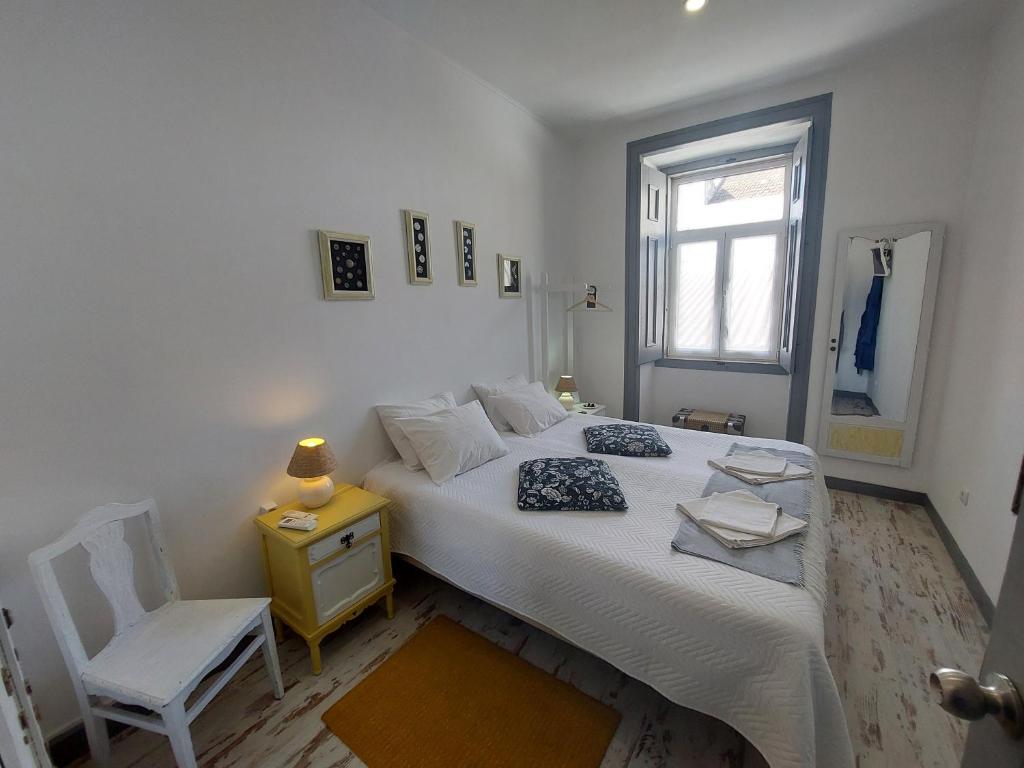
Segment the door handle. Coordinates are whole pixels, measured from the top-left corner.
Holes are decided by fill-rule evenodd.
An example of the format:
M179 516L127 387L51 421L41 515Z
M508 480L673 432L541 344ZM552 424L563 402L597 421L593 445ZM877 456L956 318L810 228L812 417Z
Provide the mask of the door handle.
M973 677L960 670L948 668L939 668L930 675L930 685L935 701L948 713L965 720L979 720L988 715L995 717L1010 738L1019 739L1024 735L1024 702L1014 683L1006 676L996 673L986 675L983 686Z

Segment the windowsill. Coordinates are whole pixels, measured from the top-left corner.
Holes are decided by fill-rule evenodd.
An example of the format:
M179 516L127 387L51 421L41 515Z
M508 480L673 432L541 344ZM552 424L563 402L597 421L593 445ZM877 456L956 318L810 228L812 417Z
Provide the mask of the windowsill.
M776 375L789 375L789 371L777 362L725 361L701 359L693 359L664 357L654 361L656 367L743 373L750 373Z

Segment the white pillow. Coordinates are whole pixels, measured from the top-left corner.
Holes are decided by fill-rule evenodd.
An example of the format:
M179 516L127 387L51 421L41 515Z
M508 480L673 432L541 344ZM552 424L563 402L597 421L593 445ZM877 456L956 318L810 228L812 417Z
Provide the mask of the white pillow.
M567 418L569 413L557 399L547 391L542 382L537 381L526 386L490 397L490 402L509 423L514 431L521 435L531 436L539 433Z
M427 416L400 417L395 420L412 445L432 480L439 485L455 476L496 458L506 455L509 450L488 419L479 401L472 401L465 405Z
M489 401L489 397L525 386L529 383L523 374L516 374L504 380L494 383L479 383L472 386L494 428L500 431L510 431L511 427L508 423Z
M454 395L450 392L445 392L424 400L403 404L382 404L375 407L384 428L407 468L414 471L424 468L414 448L402 430L395 422L396 418L428 415L456 407Z

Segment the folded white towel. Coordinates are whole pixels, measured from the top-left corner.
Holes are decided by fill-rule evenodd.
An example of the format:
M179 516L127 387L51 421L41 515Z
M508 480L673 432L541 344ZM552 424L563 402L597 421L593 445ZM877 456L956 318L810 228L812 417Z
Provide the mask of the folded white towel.
M762 450L745 452L737 452L718 460L722 464L727 468L749 474L771 476L783 476L787 465L787 459Z
M808 527L806 522L780 511L778 517L773 535L765 537L719 527L706 522L700 518L710 497L691 500L678 504L677 508L689 517L706 532L724 546L734 549L755 547L774 543L804 531ZM749 491L739 490L728 493L735 495L746 494L757 499Z
M788 463L782 476L772 476L753 474L730 468L721 463L721 459L708 459L708 465L750 484L759 485L774 482L808 478L813 475L813 471L795 464Z
M766 502L747 491L724 493L713 493L704 505L700 515L700 520L717 527L764 537L773 535L780 508L775 504Z

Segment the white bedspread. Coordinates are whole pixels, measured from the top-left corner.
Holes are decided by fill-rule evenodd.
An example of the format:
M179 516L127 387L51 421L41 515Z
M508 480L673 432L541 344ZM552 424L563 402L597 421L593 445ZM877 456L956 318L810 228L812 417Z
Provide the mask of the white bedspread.
M672 551L671 542L679 523L678 501L699 496L712 472L706 459L723 456L733 442L811 452L805 447L781 441L742 438L671 428L658 428L675 453L666 459L604 456L622 486L629 508L628 512L520 512L516 504L519 462L533 458L587 455L581 427L616 420L577 414L533 439L503 433L511 453L436 487L424 472L410 472L399 461L380 465L366 475L364 487L391 499L391 542L393 550L410 556L465 590L547 627L680 704L730 723L758 749L773 768L852 766L852 751L841 704L824 652L823 612L828 499L820 469L813 480L818 486L805 546L805 589L780 583L722 564Z

